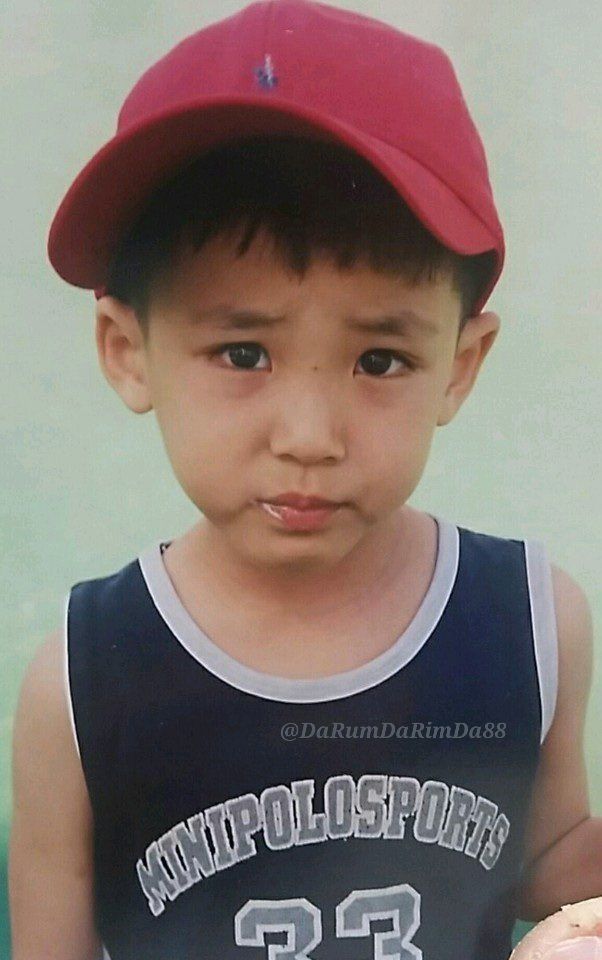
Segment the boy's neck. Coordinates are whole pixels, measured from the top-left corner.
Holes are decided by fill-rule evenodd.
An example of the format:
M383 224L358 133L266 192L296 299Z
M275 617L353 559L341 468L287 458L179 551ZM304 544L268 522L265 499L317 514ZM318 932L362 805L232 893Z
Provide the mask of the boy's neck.
M195 580L206 595L209 588L213 597L231 603L233 598L256 621L297 619L308 624L318 624L326 618L368 609L375 599L400 586L400 581L411 582L416 574L422 580L424 568L434 561L432 544L436 539L435 521L428 515L405 505L383 524L373 529L340 564L330 571L307 572L294 577L284 566L281 572L253 567L231 553L225 540L211 523L203 519L170 547L172 569L183 575L190 586Z

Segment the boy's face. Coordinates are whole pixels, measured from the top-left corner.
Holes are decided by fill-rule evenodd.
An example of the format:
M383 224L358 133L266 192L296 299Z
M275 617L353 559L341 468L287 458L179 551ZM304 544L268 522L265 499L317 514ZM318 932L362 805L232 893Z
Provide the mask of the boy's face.
M411 287L403 278L380 275L365 265L340 273L330 261L315 259L302 281L287 271L275 254L269 237L259 233L243 258L235 255L236 237L220 236L183 260L170 285L152 305L148 344L144 343L133 310L105 296L97 304L97 341L103 372L131 409L141 413L154 408L172 467L184 491L235 555L256 566L315 569L340 562L367 534L385 526L415 490L425 465L436 425L448 423L468 392L500 323L493 313L470 319L458 342L459 298L448 277ZM343 503L320 530L298 532L286 528L256 503L291 491ZM398 333L385 333L356 329L352 324L402 314ZM238 327L229 326L218 310L244 312ZM256 324L250 313L285 318L272 326Z

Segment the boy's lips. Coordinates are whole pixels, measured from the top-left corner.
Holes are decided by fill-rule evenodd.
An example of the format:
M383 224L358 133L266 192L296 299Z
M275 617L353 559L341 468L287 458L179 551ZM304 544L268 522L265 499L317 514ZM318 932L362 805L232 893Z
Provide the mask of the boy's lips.
M327 508L332 508L343 505L341 503L313 496L305 496L301 494L291 492L262 500L260 502L276 506L288 506L298 510L307 510Z
M344 505L320 500L317 507L315 498L301 498L303 500L295 499L293 503L285 502L276 503L260 500L256 501L257 505L276 522L291 531L316 531L326 527L331 517ZM310 506L299 507L293 504L301 502L306 504L309 500ZM286 498L287 501L294 498Z

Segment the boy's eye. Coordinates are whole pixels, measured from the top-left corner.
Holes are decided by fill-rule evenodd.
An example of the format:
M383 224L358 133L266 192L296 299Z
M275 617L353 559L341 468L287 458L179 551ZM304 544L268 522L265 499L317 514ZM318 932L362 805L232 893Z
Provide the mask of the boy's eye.
M393 375L414 368L408 359L396 352L385 348L376 348L362 354L360 361L367 366L369 373L379 375L385 373L390 374L393 369ZM400 367L391 367L391 363L400 365Z
M233 343L220 346L211 352L211 356L221 356L223 353L229 355L232 360L232 365L238 369L258 369L253 365L256 363L258 354L265 352L260 345L253 343Z
M228 356L231 362L226 364L236 369L247 370L266 369L265 365L257 368L256 364L262 352L267 358L267 352L259 344L250 342L223 344L211 351L211 357L224 355ZM391 367L392 363L401 365L401 371L413 369L412 363L406 358L394 351L383 348L375 348L362 354L359 361L365 366L369 375L384 379L383 374L390 375L393 368L394 374L400 372L400 368Z

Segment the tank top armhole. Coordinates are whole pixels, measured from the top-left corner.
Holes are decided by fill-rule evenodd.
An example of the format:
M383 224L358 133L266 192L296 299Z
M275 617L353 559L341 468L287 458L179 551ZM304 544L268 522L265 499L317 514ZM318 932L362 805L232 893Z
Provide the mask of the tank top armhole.
M543 743L551 726L556 706L558 682L558 642L551 567L543 543L536 540L526 540L524 544L534 650L538 678L541 708L541 728L540 745Z
M67 593L64 600L63 631L63 674L64 686L72 732L78 756L81 763L81 753L76 730L70 680L69 669L69 604L71 593L71 588Z

